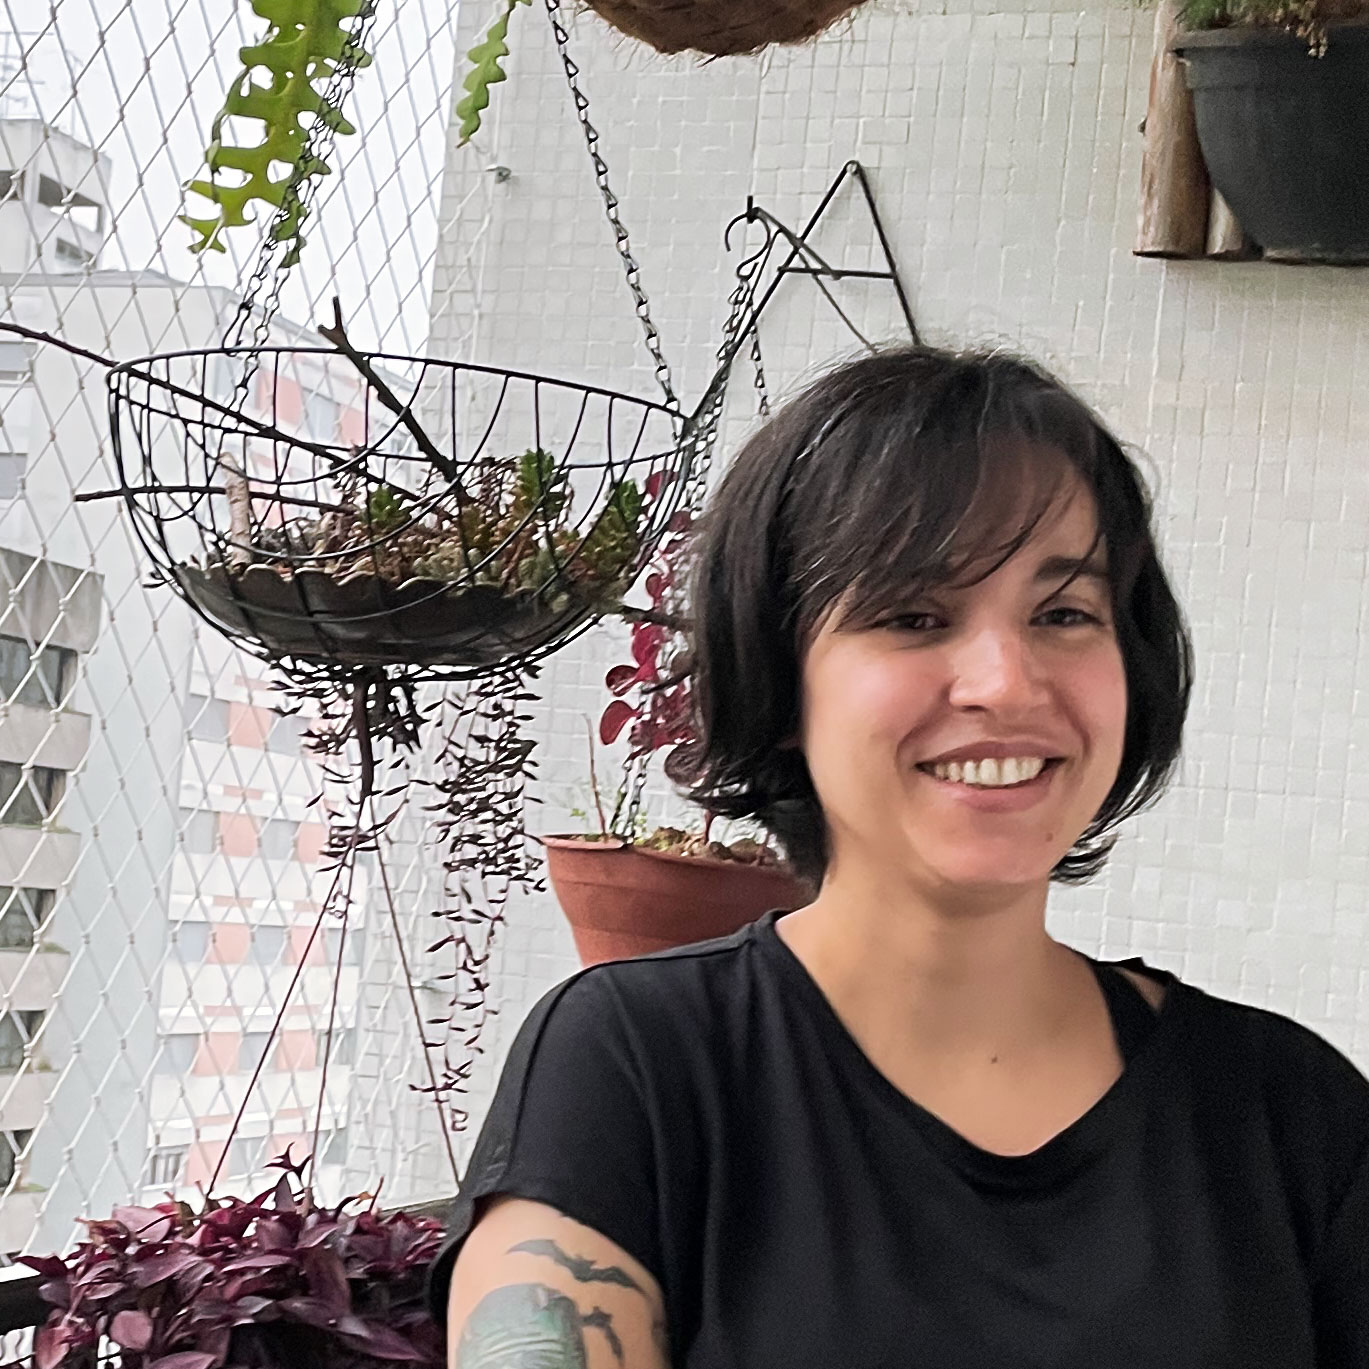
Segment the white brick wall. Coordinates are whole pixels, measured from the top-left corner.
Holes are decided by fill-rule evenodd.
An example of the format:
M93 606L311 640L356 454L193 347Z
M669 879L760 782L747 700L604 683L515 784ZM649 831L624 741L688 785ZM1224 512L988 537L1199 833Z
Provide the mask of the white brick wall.
M1076 384L1150 460L1167 559L1191 617L1200 667L1182 779L1157 810L1134 825L1096 884L1055 897L1054 927L1087 951L1140 954L1208 988L1293 1013L1369 1064L1369 599L1364 592L1369 526L1369 345L1369 272L1259 264L1167 263L1132 257L1153 16L1125 1L927 0L926 4L868 4L848 27L806 48L705 65L655 56L584 15L573 26L576 56L683 396L697 398L708 372L731 281L720 232L750 194L790 223L802 222L846 158L868 166L921 327L931 341L1003 342L1042 358ZM435 345L442 351L650 393L651 378L540 5L515 14L511 76L477 145L450 154L435 297ZM545 821L555 827L566 795L583 774L584 715L598 716L607 638L596 633L546 667ZM575 966L568 936L549 897L514 913L499 978L505 1045L529 1001ZM852 346L812 287L791 281L765 320L766 358L786 386ZM837 261L868 257L872 235L847 197L817 243ZM897 336L898 317L887 288L846 284L839 294L873 336ZM514 173L501 184L485 168L498 162ZM464 21L471 30L488 16L475 4Z

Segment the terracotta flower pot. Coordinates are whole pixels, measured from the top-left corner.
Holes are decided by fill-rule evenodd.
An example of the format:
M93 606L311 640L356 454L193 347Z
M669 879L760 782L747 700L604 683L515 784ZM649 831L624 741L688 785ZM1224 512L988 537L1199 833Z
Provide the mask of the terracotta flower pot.
M773 43L797 43L816 36L864 0L628 0L586 0L589 6L617 29L666 53L693 50L716 56L755 52Z
M622 842L595 842L582 837L543 837L552 887L570 924L582 964L589 965L636 956L731 934L772 909L792 910L807 902L811 893L784 869L641 849Z

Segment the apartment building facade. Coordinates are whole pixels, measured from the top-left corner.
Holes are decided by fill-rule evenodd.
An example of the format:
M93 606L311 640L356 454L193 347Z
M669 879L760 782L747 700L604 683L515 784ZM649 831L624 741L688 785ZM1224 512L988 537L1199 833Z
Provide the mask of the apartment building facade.
M230 646L166 589L147 586L147 563L115 499L76 503L73 496L114 486L102 368L52 348L0 338L0 570L46 594L54 607L46 617L21 594L0 626L0 791L0 1255L68 1243L78 1218L127 1200L265 1185L265 1162L287 1148L316 1155L316 1180L327 1194L371 1177L348 1177L349 1113L366 1100L367 1115L420 1132L430 1112L408 1087L409 1071L376 1042L405 1029L394 1017L395 966L367 927L369 870L357 871L348 925L322 914L330 882L319 764L305 745L306 719L280 714L283 696L264 665ZM239 302L230 292L155 273L101 270L92 236L72 233L73 208L95 225L107 223L109 169L94 151L29 120L0 120L0 188L0 285L6 314L29 327L115 359L217 346ZM241 402L279 427L344 449L364 431L360 380L341 358L318 356L260 369ZM306 330L279 321L267 345L316 346ZM229 364L206 370L222 401L234 396L237 371ZM271 454L248 449L249 474L270 475ZM88 257L57 254L56 239L72 240ZM355 1071L360 1056L372 1060L369 1082Z

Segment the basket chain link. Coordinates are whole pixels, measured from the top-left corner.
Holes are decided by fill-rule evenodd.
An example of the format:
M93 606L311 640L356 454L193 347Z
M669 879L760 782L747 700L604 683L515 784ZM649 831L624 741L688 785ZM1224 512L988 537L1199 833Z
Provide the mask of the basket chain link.
M595 172L595 176L618 252L622 260L628 286L633 298L636 314L642 325L646 346L653 362L655 375L668 407L679 412L680 402L674 390L670 367L664 355L658 330L651 316L650 306L641 278L641 268L633 253L628 231L619 212L620 203L609 182L609 169L599 149L599 134L589 118L589 103L579 84L580 69L569 52L569 37L561 18L561 0L545 0L557 48Z

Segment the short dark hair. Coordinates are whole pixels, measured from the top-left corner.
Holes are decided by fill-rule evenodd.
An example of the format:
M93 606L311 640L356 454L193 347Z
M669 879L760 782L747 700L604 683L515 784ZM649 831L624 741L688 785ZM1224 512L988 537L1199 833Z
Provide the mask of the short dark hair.
M845 364L820 377L752 436L725 475L699 527L692 602L695 693L699 739L681 773L693 799L721 817L757 820L776 837L797 874L818 884L828 861L826 824L803 756L797 748L803 655L814 631L840 600L844 618L871 621L922 588L981 580L1024 544L1060 495L1063 477L1079 477L1096 501L1128 694L1126 735L1119 773L1097 816L1052 873L1059 882L1082 882L1101 869L1116 839L1111 830L1159 796L1177 761L1192 682L1192 650L1184 619L1161 566L1152 534L1150 498L1137 467L1102 421L1061 382L1034 363L1001 351L961 351L899 346ZM1041 460L1048 450L1064 460Z

